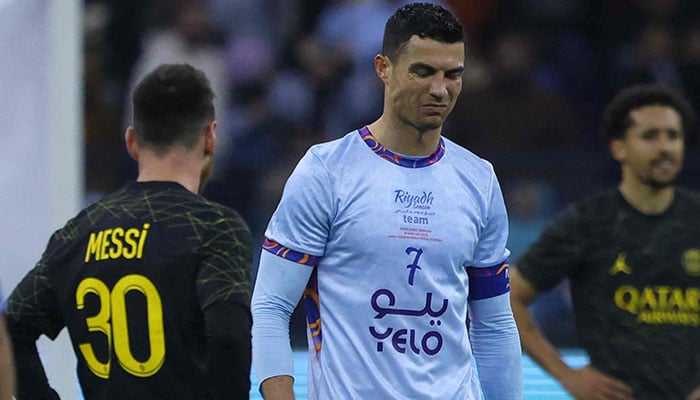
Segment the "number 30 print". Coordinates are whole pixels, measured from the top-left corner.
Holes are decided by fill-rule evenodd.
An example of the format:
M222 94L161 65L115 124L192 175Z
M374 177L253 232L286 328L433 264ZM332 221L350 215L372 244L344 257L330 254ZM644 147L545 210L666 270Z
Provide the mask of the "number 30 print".
M165 345L163 323L163 314L161 298L154 284L145 276L134 274L123 277L116 283L111 291L104 282L95 278L87 278L81 281L76 291L76 302L78 311L83 309L86 295L93 294L98 296L100 303L100 309L96 315L86 318L87 327L89 332L102 332L106 337L109 349L113 348L120 366L127 372L138 377L148 377L154 375L162 366L165 356ZM126 295L133 290L142 293L146 300L148 320L148 333L150 348L150 357L144 361L136 360L131 351L127 320ZM97 359L90 343L81 343L79 347L91 371L96 375L105 379L109 378L111 363L110 359L104 363Z

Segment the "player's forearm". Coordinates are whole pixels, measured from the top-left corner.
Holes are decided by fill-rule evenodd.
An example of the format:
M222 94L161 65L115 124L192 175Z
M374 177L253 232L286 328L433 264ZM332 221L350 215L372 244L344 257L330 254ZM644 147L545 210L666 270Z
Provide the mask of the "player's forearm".
M470 309L472 320L470 331L470 338L479 373L479 377L484 395L487 400L495 399L500 400L521 400L523 395L522 386L523 381L522 370L522 354L517 329L510 308L508 293L494 297L470 302Z
M249 398L250 388L251 340L251 318L248 307L235 303L224 302L212 305L206 308L204 314L207 327L207 372L209 392L211 400L236 399L244 400Z
M537 290L532 283L525 278L520 272L518 268L512 268L510 271L510 283L511 291L510 295L511 303L511 308L519 331L521 344L525 352L543 369L555 378L561 382L565 375L574 372L562 359L554 347L541 332L534 318L527 307L534 301L538 294Z
M11 339L16 372L16 396L17 400L58 400L59 396L49 385L48 380L36 347L36 341L39 335L34 331L17 324L12 319L8 319L7 326Z
M312 269L276 256L264 250L261 255L257 278L251 304L253 319L253 365L258 378L262 383L273 377L282 376L293 376L294 372L293 354L290 343L289 324L292 313L301 296L310 276Z
M564 362L555 348L546 338L540 330L534 318L528 309L526 305L521 302L514 300L511 305L518 328L521 343L524 350L536 364L560 382L566 374L574 371Z
M12 353L10 341L5 325L3 316L0 314L0 400L11 400L14 391L15 383L15 376Z
M261 390L265 400L294 400L293 385L293 378L290 376L283 375L269 378L264 381L261 386Z

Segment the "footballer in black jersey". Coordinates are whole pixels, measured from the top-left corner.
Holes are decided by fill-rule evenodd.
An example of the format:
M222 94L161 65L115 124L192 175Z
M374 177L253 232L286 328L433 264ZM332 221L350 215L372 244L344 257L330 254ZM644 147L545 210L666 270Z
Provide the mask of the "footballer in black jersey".
M521 258L511 273L511 303L525 351L577 399L658 400L700 400L700 223L700 197L697 193L675 186L675 180L682 169L686 137L694 128L694 112L680 93L661 85L649 84L629 87L619 92L604 111L602 130L608 139L611 155L620 165L621 179L617 188L576 203L549 226ZM555 349L538 329L527 307L540 292L548 290L568 278L578 339L590 358L590 365L575 370L565 364Z
M540 291L547 291L565 278L569 280L579 343L588 353L593 367L630 383L637 399L684 399L691 390L700 384L700 238L700 224L688 224L700 216L700 196L677 188L674 202L665 213L658 215L645 215L631 207L616 190L599 195L571 208L544 232L539 240L518 262L518 271Z
M14 289L8 301L7 320L14 347L18 380L17 399L54 399L60 396L48 384L35 343L40 334L53 339L66 326L77 358L77 373L85 400L162 399L248 399L250 390L251 320L249 305L251 292L252 242L249 228L237 212L199 195L212 168L216 139L212 89L203 73L185 64L161 65L141 80L134 93L134 124L125 134L127 151L139 164L138 179L89 206L53 234L39 262Z

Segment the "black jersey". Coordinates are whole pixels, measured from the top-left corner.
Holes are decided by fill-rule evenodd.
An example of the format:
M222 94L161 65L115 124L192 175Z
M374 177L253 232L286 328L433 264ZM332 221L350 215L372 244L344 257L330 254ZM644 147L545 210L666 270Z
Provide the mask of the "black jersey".
M692 389L700 384L700 198L692 192L678 189L671 207L661 215L645 215L632 208L616 190L599 195L573 206L545 230L541 237L519 261L518 270L539 290L547 290L563 279L569 277L578 337L582 346L589 354L593 366L626 382L634 388L635 399L684 399Z
M88 207L53 234L41 259L10 296L7 317L19 324L30 327L54 339L65 325L68 329L78 361L78 377L86 399L208 399L205 375L206 362L204 309L227 302L248 308L250 299L251 237L248 227L235 211L194 194L175 182L134 182Z

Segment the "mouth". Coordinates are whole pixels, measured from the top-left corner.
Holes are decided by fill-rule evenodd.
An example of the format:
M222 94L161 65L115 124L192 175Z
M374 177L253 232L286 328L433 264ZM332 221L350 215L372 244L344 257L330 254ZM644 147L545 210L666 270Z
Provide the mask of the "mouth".
M425 110L430 114L441 114L447 109L447 105L443 104L434 104L430 103L432 104L426 104L421 107Z
M674 170L677 168L678 164L675 160L668 158L661 158L663 159L658 159L651 162L652 167L658 168L664 170Z

